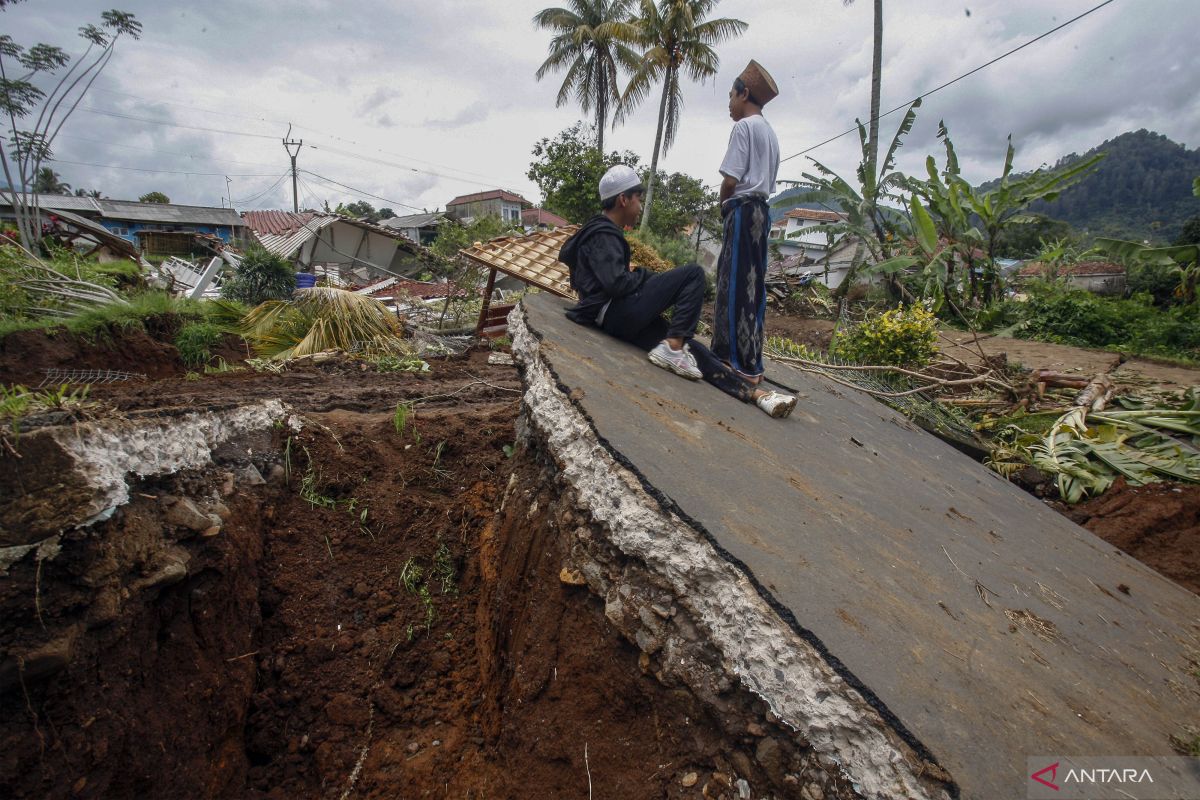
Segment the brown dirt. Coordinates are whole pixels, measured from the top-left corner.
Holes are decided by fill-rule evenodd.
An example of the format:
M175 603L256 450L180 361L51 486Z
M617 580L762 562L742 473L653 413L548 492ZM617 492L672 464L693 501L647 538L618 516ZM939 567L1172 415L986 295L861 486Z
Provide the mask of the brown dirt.
M606 623L600 601L557 580L561 558L533 536L546 522L515 502L503 516L495 514L512 469L535 483L540 473L524 453L508 459L504 447L514 442L519 382L515 368L488 366L486 350L434 363L431 374L376 373L342 360L272 375L249 372L94 386L91 399L122 414L177 407L222 407L278 395L308 420L303 432L276 443L292 467L287 485L239 486L223 500L234 514L219 536L174 541L192 556L183 581L131 598L115 620L98 623L90 616L101 563L114 551L146 548L164 532L158 498L165 494L197 496L214 491L220 474L190 474L136 484L133 501L106 523L72 534L64 556L36 566L31 558L18 563L0 583L0 655L43 644L76 623L69 666L48 678L33 678L0 692L0 797L37 797L339 797L356 781L351 797L584 797L590 780L598 797L696 797L716 771L731 772L717 727L685 693L667 689L638 668L637 651ZM525 542L524 567L509 566L500 592L500 542ZM399 401L418 403L402 434L395 430L392 412ZM133 349L110 350L128 357L104 366L127 370L139 362ZM134 556L131 580L151 571L150 556ZM678 784L685 767L700 779L688 793ZM401 578L417 566L423 574L406 589ZM555 491L533 483L531 493Z
M1078 505L1065 512L1069 518L1193 592L1200 593L1200 486L1192 484L1161 483L1132 488L1121 479L1102 496Z
M505 453L514 440L519 381L515 368L488 366L486 350L433 363L431 374L375 373L346 360L294 368L280 375L239 371L187 380L152 338L134 333L107 346L103 368L145 371L152 362L176 378L94 387L90 398L119 414L172 407L223 407L275 395L299 410L309 423L289 441L281 430L274 459L290 461L290 479L265 486L238 486L223 498L233 514L219 536L172 541L192 556L185 580L124 599L122 614L98 618L97 566L125 552L136 579L154 569L151 542L165 536L158 497L216 492L220 474L185 474L132 486L134 500L108 522L69 534L63 556L37 566L26 558L0 582L0 658L74 629L70 663L57 674L0 690L0 796L17 798L588 797L631 797L736 797L724 780L755 746L709 718L688 692L665 687L639 667L638 653L605 620L600 600L557 579L563 555L555 551L544 510L559 489L527 452ZM1195 591L1200 589L1197 542L1200 488L1164 486L1117 490L1072 512L1088 528ZM0 342L4 368L34 370L80 357L87 347L56 336ZM403 432L396 432L392 413L398 402L418 403ZM498 511L511 475L522 499ZM823 324L801 324L799 331L818 338ZM686 790L679 779L694 770L699 780ZM403 585L415 565L422 576Z

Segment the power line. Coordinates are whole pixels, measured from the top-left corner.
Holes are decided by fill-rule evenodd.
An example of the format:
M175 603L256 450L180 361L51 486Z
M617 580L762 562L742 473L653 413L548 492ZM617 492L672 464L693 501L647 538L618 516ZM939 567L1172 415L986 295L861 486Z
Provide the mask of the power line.
M301 173L306 174L318 179L337 186L356 194L411 209L417 212L423 212L426 210L405 203L376 195L364 191L325 177L307 170L300 170Z
M261 162L245 162L210 158L205 156L174 151L168 151L152 148L127 145L70 134L59 134L58 138L62 138L101 144L110 147L132 150L138 152L142 152L166 155L171 155L200 160L213 164L233 164L247 166L266 167L270 168L275 165L266 164Z
M274 140L276 136L272 135L260 134L205 127L201 126L194 126L145 118L108 110L86 107L78 109L90 113L149 124L230 135L251 138L257 138Z
M186 171L174 170L167 170L132 167L67 160L55 158L52 163L88 166L92 167L151 173L197 176L224 176L241 178L254 177L274 177L274 173L254 173L242 174L219 172L203 172L191 170Z
M247 198L236 201L236 205L247 205L258 200L275 189L287 176L289 172L285 171L266 189Z
M1105 0L1093 8L1057 26L1013 49L939 86L878 116L874 119L881 119L909 106L918 99L923 99L968 77L1027 47L1114 2L1114 0ZM810 152L858 130L858 125L852 128L785 158L781 159L780 164Z

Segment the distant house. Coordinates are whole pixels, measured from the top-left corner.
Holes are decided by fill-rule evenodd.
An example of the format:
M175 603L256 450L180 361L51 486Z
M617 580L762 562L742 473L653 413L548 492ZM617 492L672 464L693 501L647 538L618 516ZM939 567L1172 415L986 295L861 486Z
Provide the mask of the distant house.
M1029 262L1016 274L1019 281L1027 281L1039 279L1063 279L1069 285L1099 294L1110 295L1124 294L1127 276L1125 266L1111 262L1094 260L1053 268L1040 262Z
M822 226L846 220L845 216L837 212L799 208L795 208L788 211L772 225L769 241L771 246L777 248L783 261L787 262L789 270L798 269L818 273L818 281L831 288L839 286L849 269L854 252L853 242L842 232L827 232Z
M269 251L292 261L300 271L308 271L341 285L364 284L382 277L417 274L437 264L437 257L396 230L330 213L269 211L244 211L242 217L256 239Z
M447 203L446 210L448 215L465 224L483 216L496 216L506 223L521 224L523 210L532 207L532 203L519 195L503 190L491 190L459 196Z
M428 246L436 239L438 226L451 218L445 212L430 212L403 216L393 217L380 221L381 226L398 231L412 241L422 245Z
M549 230L570 224L567 220L539 207L535 207L521 211L521 222L527 233L537 230Z
M245 238L245 225L236 211L230 208L195 206L172 204L144 203L132 201L100 199L95 201L100 207L99 223L112 232L140 245L139 234L146 232L176 232L209 234L217 237L227 245Z
M65 211L96 222L110 232L139 247L144 245L140 236L149 233L172 232L205 234L219 238L226 245L246 239L246 229L240 216L231 208L163 204L46 194L36 195L36 202L44 212ZM6 194L0 196L0 217L11 218L15 216Z

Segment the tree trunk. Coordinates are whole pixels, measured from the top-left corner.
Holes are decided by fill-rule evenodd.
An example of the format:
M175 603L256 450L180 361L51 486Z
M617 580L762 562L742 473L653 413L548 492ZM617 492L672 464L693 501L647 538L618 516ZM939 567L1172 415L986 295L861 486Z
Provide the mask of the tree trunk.
M597 102L597 131L598 141L597 146L602 162L604 157L604 132L606 123L607 101L607 93L608 89L606 76L601 67L601 73L599 77L599 96Z
M882 0L874 0L874 30L869 135L868 145L869 149L869 158L871 174L877 179L878 139L881 84L882 29L883 25L882 10ZM872 197L872 211L874 212L876 197Z
M655 142L652 157L651 169L647 181L644 208L639 230L643 232L647 230L654 190L654 185L665 123L665 113L673 68L669 66L664 75L663 93L661 98Z

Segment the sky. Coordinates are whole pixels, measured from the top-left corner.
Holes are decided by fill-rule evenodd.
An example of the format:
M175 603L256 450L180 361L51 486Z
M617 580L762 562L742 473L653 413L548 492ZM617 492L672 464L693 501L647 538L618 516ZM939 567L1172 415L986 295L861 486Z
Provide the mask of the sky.
M127 0L119 4L144 26L140 40L121 39L112 58L55 140L53 169L72 187L101 190L107 198L132 199L161 190L176 204L291 209L292 189L284 136L299 140L300 208L360 200L404 214L440 208L460 194L504 187L538 203L539 191L526 176L535 142L555 136L584 116L576 104L554 105L563 74L534 79L552 37L530 21L546 0L403 0L351 3L329 0L207 1L199 5ZM926 154L943 159L936 128L944 120L956 147L965 178L978 183L1000 175L1008 134L1013 137L1016 170L1030 170L1144 127L1193 148L1200 146L1200 58L1196 45L1200 0L1115 0L1092 14L925 99L897 164L902 171L923 175ZM748 22L745 34L718 46L719 72L705 83L685 82L683 115L674 147L660 157L660 169L684 172L715 186L731 124L727 110L728 87L752 57L772 72L782 92L764 111L781 141L780 179L802 180L813 159L850 178L860 157L856 133L797 155L869 117L872 0L721 0L711 14ZM882 109L898 107L1095 7L1103 0L884 0ZM0 11L0 29L24 47L43 41L80 55L86 44L75 34L115 2L23 0ZM606 135L606 149L633 150L647 166L652 158L658 92ZM879 123L885 147L902 117L897 112Z

